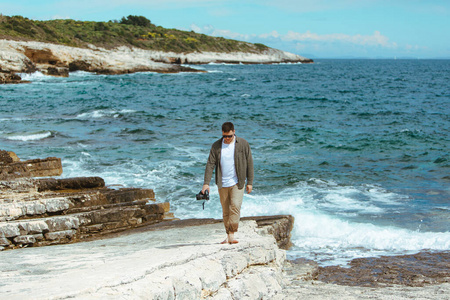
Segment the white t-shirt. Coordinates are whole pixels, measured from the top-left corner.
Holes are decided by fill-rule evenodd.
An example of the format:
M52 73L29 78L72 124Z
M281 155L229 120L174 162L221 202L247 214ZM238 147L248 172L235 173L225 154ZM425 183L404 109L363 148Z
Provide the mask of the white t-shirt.
M235 138L231 144L227 144L222 141L221 157L220 161L222 173L222 187L230 187L236 185L238 182L235 166L234 154L235 150Z

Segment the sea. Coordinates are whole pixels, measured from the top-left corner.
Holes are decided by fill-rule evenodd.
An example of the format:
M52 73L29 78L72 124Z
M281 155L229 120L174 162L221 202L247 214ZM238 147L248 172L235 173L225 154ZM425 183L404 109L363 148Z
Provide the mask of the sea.
M211 144L221 137L221 124L229 120L235 124L236 134L250 142L254 160L255 174L253 192L244 196L241 216L253 216L289 214L296 218L292 236L293 247L286 252L289 259L304 258L314 260L322 266L345 265L354 258L446 251L450 248L450 60L334 60L318 59L312 64L240 65L216 64L190 66L206 72L167 74L149 72L120 75L100 75L76 71L66 78L49 77L38 73L21 75L30 84L0 85L0 149L15 152L22 160L60 156L63 166L62 178L84 176L101 176L110 188L132 187L149 188L155 190L157 202L170 202L171 210L177 218L222 218L218 193L213 181L209 202L198 201L195 196L202 188L204 170Z

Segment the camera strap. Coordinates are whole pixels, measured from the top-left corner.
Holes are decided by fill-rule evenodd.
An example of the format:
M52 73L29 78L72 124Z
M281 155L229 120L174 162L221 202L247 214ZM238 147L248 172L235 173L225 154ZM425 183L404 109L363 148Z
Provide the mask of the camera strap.
M202 205L203 207L203 211L205 209L205 205L206 201L207 200L203 201Z

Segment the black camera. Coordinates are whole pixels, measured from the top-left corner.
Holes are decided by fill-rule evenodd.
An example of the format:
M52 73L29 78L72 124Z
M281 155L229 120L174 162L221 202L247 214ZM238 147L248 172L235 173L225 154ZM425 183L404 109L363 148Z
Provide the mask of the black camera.
M205 191L204 195L201 190L196 196L196 199L199 200L209 200L209 194L208 190L205 190Z

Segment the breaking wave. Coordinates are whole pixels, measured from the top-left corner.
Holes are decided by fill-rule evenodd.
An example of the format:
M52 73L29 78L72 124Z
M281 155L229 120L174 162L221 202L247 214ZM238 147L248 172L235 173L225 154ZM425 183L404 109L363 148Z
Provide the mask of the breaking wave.
M32 133L12 134L5 136L6 139L14 141L25 141L23 142L41 140L55 136L53 135L55 134L50 131L41 131L43 132Z

